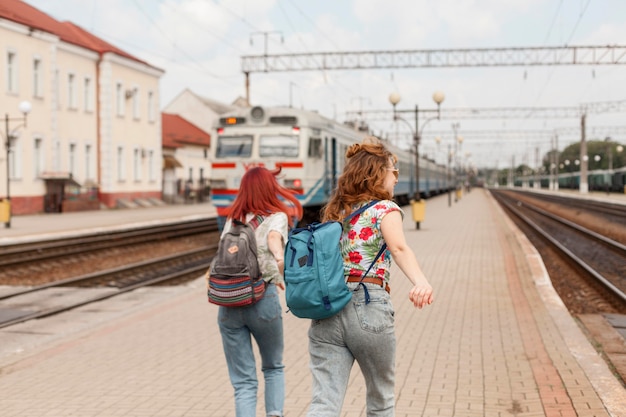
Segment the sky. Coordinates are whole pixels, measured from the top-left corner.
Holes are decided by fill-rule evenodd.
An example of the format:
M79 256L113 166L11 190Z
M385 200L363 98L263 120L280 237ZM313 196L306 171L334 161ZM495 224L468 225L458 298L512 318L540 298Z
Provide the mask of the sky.
M245 81L241 65L241 56L293 53L418 50L525 47L626 45L626 3L621 0L218 0L26 0L32 5L62 21L69 20L133 55L165 71L160 82L161 108L165 106L186 88L202 96L226 103L245 96ZM376 134L404 147L409 146L415 126L412 112L403 113L409 123L393 122L389 94L396 92L402 97L397 109L436 109L432 96L437 90L446 94L441 108L578 107L587 103L620 102L626 100L626 65L599 65L595 66L552 66L477 68L418 68L252 73L250 80L251 105L272 106L289 105L315 111L342 122L349 118L363 117ZM538 159L550 149L554 135L558 133L559 149L580 140L580 119L504 119L428 120L430 113L420 116L421 152L441 163L446 161L448 147L468 164L501 168L522 164L538 167ZM626 106L617 107L621 112L587 115L587 125L603 139L607 136L626 145ZM373 110L389 110L389 117L371 120L366 113ZM456 136L464 139L456 142L453 124L457 125Z

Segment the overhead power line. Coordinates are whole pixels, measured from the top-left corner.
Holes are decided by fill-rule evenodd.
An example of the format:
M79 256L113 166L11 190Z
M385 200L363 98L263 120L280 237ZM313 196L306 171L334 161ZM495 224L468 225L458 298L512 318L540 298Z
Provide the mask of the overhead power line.
M618 101L596 102L584 103L579 106L547 107L524 107L448 108L440 108L440 119L446 119L456 120L463 119L526 119L531 117L538 119L554 119L579 118L584 114L593 114L626 112L626 100ZM362 118L368 121L379 121L392 120L393 109L387 110L378 110L354 111L346 112L346 119ZM402 110L400 109L395 112L413 112L416 110Z
M493 143L493 139L502 139L508 142L534 140L544 140L556 134L563 136L580 136L580 127L571 126L569 127L559 127L552 129L509 130L500 130L496 129L488 130L463 130L461 135L464 139L471 139L473 144L482 139L485 143ZM610 135L617 135L621 136L626 135L626 126L589 126L586 133L590 136L603 138ZM452 131L448 130L434 130L423 133L423 139L427 140L431 138L451 136Z

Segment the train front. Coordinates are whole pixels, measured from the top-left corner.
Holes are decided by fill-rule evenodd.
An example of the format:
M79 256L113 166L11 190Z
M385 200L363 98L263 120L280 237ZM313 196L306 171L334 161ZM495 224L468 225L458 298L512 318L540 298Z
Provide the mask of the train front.
M210 182L212 202L216 207L221 228L237 195L242 177L249 168L260 166L270 169L281 167L282 171L278 178L280 184L293 191L301 201L304 196L303 182L304 174L304 160L301 155L306 151L304 134L295 115L287 114L288 110L275 114L275 109L269 112L259 106L232 112L219 120L216 142L213 147L212 170Z

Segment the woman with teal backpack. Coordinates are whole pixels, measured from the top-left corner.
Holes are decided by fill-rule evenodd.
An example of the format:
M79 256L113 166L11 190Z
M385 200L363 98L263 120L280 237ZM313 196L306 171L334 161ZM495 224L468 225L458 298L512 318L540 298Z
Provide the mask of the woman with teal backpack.
M397 158L376 137L368 137L362 143L350 146L346 153L347 161L334 193L322 212L322 221L342 221L354 211L374 200L381 200L344 223L340 246L344 264L344 274L349 288L354 290L351 301L337 314L326 319L312 320L309 332L310 367L312 374L312 400L307 416L312 417L340 416L352 365L357 361L365 380L367 404L367 416L394 416L395 357L396 345L393 309L389 293L391 257L413 285L407 297L419 309L433 302L433 290L404 237L402 209L392 200L395 186L398 180ZM388 249L376 261L364 278L364 274L385 243Z

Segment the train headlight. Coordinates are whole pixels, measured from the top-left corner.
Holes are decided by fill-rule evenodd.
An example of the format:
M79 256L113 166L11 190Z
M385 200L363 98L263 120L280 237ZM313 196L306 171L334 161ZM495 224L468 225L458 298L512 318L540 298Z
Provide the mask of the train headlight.
M286 179L285 178L284 183L285 188L292 189L302 189L302 181L299 179Z

